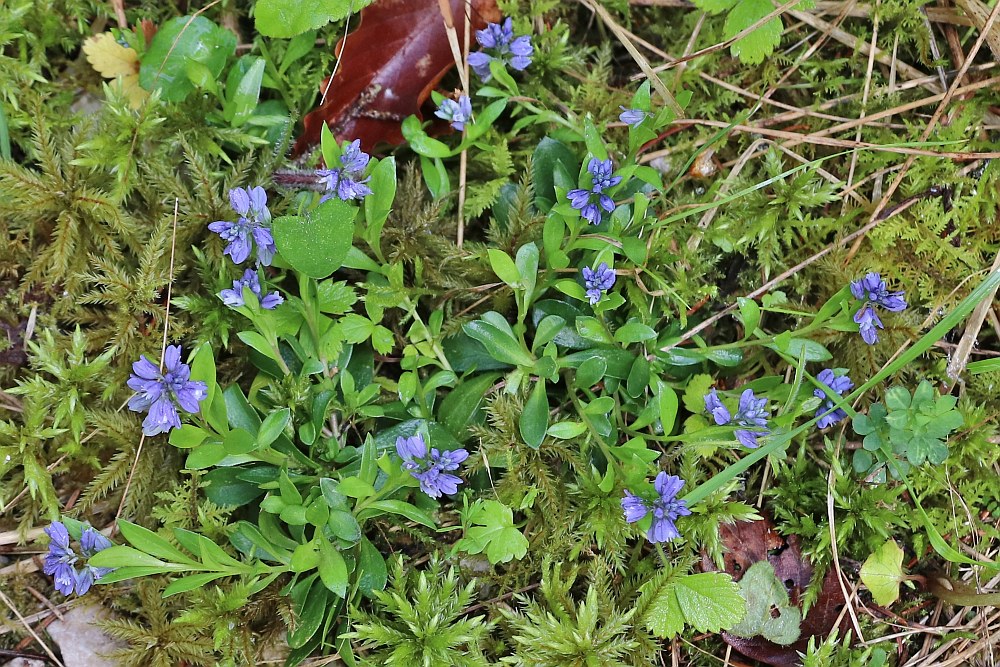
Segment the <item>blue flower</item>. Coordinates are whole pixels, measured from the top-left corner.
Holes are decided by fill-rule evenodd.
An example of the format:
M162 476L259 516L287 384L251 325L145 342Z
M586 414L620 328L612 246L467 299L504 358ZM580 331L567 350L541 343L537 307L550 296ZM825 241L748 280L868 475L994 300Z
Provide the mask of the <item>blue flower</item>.
M249 257L255 242L257 247L257 261L264 266L269 266L277 250L269 227L271 216L266 204L267 200L266 193L262 187L258 186L251 189L237 188L230 190L230 203L235 212L240 216L237 222L217 221L208 225L211 231L218 233L227 244L224 253L230 256L233 262L238 265Z
M444 99L435 113L437 117L450 121L451 126L458 131L462 131L466 123L472 120L472 110L470 98L466 95L460 95L457 102L449 98Z
M341 167L317 170L316 174L320 183L325 185L327 192L321 199L321 203L336 196L343 201L361 200L373 192L366 184L371 177L362 177L371 157L360 149L360 139L356 140L344 146L340 159Z
M72 594L76 584L77 573L74 565L77 560L77 555L70 545L70 537L67 530L63 524L57 521L53 523L43 531L50 537L48 554L44 557L43 572L54 577L55 589L65 596Z
M654 501L649 501L633 494L627 489L621 503L627 523L634 523L641 520L648 514L652 513L652 523L646 537L652 543L667 542L681 536L674 522L681 516L686 516L691 514L684 500L675 498L686 482L662 471L655 477L654 486L658 497Z
M820 418L817 422L817 428L822 429L835 424L846 417L846 413L843 409L838 408L829 414L821 417L824 413L834 409L835 405L823 389L815 388L813 394L817 397L825 400L816 411L815 416ZM835 376L833 369L824 369L818 374L816 379L830 388L838 395L842 395L853 387L853 383L847 375Z
M115 569L94 567L88 564L78 571L75 566L78 560L77 554L70 544L70 536L63 523L56 521L44 530L50 538L49 549L44 560L43 571L54 577L55 588L65 596L72 594L83 595L88 592L94 582ZM81 537L81 547L84 557L89 558L99 551L112 546L112 542L88 525Z
M632 109L620 106L622 112L619 116L620 121L634 128L638 128L646 118L652 116L652 113L637 109Z
M616 276L615 271L609 268L605 262L601 262L597 269L593 270L588 267L582 268L582 275L587 289L586 293L589 299L590 305L595 305L600 301L602 294L610 289L615 284Z
M613 199L604 192L622 182L622 176L612 176L613 166L610 159L602 161L595 157L590 159L587 170L592 177L592 186L590 190L580 188L571 190L566 194L573 208L580 210L581 216L591 224L598 225L602 223L602 209L609 213L615 211L615 204Z
M434 447L428 455L428 449L422 435L418 433L410 437L398 437L396 443L397 453L403 461L402 468L410 472L413 477L419 481L421 490L430 497L437 498L444 494L450 495L456 493L462 481L459 477L447 473L458 469L459 465L468 458L468 452L461 448L450 451L440 451Z
M856 299L869 301L880 306L888 311L897 312L904 310L908 305L903 298L904 292L889 292L886 284L881 278L879 273L870 272L863 279L851 282L851 291Z
M717 425L727 425L731 420L731 415L728 409L722 403L718 396L715 388L712 388L704 398L705 407L708 412L712 414Z
M476 31L476 39L484 50L469 54L468 61L470 66L484 83L491 79L490 62L495 59L501 62L510 64L515 70L522 71L531 64L533 52L530 36L526 35L515 37L513 31L512 20L509 16L502 24L489 23L485 29Z
M143 355L133 365L133 372L126 385L138 393L128 401L129 410L138 412L149 411L143 422L143 433L148 436L166 432L181 426L177 406L189 413L199 413L200 402L207 397L207 386L203 381L190 381L190 367L181 361L181 346L167 346L164 355L165 375L150 361Z
M241 279L233 281L233 289L223 289L219 294L226 306L235 307L243 306L245 302L243 296L243 287L249 287L252 293L257 297L262 308L270 310L275 308L283 302L283 297L277 292L263 294L256 269L247 269Z
M723 405L714 388L704 397L706 410L712 414L717 425L726 425L731 423L748 428L734 430L734 435L741 444L749 448L755 448L759 445L758 438L768 435L767 422L770 415L766 407L767 397L757 398L752 389L747 389L742 392L736 414L732 416L727 408Z
M874 345L878 340L878 329L884 329L882 322L876 313L871 303L865 303L852 318L859 326L859 330L864 342L870 345Z
M881 321L875 311L874 306L879 306L890 312L898 312L904 310L907 306L903 291L895 292L890 292L878 272L869 272L864 278L851 282L850 289L855 298L864 302L854 316L854 321L859 324L859 329L863 339L867 344L872 345L878 341L878 329L884 329Z

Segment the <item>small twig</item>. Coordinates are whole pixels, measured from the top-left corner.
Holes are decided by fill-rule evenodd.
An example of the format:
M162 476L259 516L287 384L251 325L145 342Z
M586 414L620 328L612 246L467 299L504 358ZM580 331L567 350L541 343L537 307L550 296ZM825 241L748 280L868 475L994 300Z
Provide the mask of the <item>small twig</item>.
M959 88L962 80L991 31L994 23L1000 14L1000 2L991 11L976 41L954 80L928 122L920 136L919 142L927 141ZM870 221L877 221L883 209L887 206L890 199L902 182L915 160L915 155L911 155L904 163L903 167L891 183L871 214ZM864 235L856 240L847 254L845 265L850 261L860 248Z
M582 4L599 17L616 36L645 75L654 89L659 93L668 107L678 116L683 115L683 110L674 97L667 88L647 59L636 47L624 29L616 22L610 14L600 3L587 0L579 0Z
M40 637L17 609L6 595L0 589L0 598L5 604L17 617L27 631L43 649L55 664L61 667L65 667L61 661L57 658L55 654Z

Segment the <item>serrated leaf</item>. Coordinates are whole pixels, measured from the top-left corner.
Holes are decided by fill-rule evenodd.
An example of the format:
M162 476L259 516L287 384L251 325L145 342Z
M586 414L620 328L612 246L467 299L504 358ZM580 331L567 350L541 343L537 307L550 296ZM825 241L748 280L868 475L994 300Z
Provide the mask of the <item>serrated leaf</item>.
M683 397L683 404L688 411L695 414L705 411L704 397L714 383L712 376L705 374L699 374L691 377L688 382Z
M902 564L904 552L894 540L889 540L867 558L860 571L860 577L871 593L876 602L882 606L889 606L899 598L899 584L903 577Z
M686 624L702 632L718 632L722 629L728 629L743 619L747 607L737 585L727 573L709 572L678 577L670 583L656 590L644 587L643 595L654 595L642 619L646 628L660 638L670 638L680 633Z
M742 619L746 610L745 602L740 594L738 585L734 583L728 574L709 572L684 576L678 579L675 585L678 602L688 624L702 632L716 632L730 627Z
M762 63L779 45L783 28L782 21L778 16L769 20L744 37L735 42L731 47L731 54L745 64L754 65ZM724 36L729 39L749 27L773 11L776 7L768 0L740 0L732 9L727 16L724 29Z

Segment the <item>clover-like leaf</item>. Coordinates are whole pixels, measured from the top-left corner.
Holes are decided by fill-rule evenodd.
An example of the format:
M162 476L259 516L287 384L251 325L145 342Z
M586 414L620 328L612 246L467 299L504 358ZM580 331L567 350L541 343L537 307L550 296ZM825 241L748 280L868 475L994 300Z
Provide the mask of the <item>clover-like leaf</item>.
M894 603L899 598L899 584L903 577L902 565L903 551L894 540L889 540L870 555L863 565L860 571L860 578L867 587L878 604L884 606Z

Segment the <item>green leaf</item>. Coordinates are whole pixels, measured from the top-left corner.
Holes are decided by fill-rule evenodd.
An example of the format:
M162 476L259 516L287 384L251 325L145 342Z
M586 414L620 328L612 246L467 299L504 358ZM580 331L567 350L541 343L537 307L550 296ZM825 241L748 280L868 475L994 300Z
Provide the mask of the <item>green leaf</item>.
M223 116L234 127L240 126L250 118L257 106L266 62L264 58L253 56L243 56L231 70L227 77L226 100Z
M362 534L360 526L354 515L347 511L339 510L333 510L329 512L327 524L334 535L340 539L353 543L358 541Z
M243 331L237 333L237 337L245 344L266 357L274 361L278 361L277 354L263 335L255 331Z
M599 343L612 344L614 340L601 322L597 318L586 316L576 318L576 328L579 335L585 339Z
M519 422L519 430L524 442L534 449L538 449L543 441L548 424L548 413L549 407L544 380L539 379L524 406Z
M257 444L253 436L246 431L238 428L230 431L224 438L222 445L227 456L237 456L248 453L256 448Z
M261 425L257 435L257 444L262 447L266 447L272 444L284 431L291 418L291 413L289 408L284 408L271 413L267 416Z
M745 603L739 592L739 588L727 574L710 572L684 576L678 579L676 585L677 598L687 623L699 631L716 633L737 623L745 615Z
M780 43L783 25L779 16L769 20L744 37L736 41L731 47L731 54L745 64L758 65L773 52ZM775 7L770 0L740 0L732 9L727 16L724 28L724 38L731 38L774 11Z
M797 360L804 356L805 362L818 362L830 360L833 356L826 347L819 343L808 339L792 338L789 331L775 337L775 342L767 345L771 349L782 352Z
M481 553L485 550L488 558L492 564L503 563L522 558L527 554L528 541L514 525L512 509L499 502L491 500L478 502L472 510L471 523L478 524L466 530L466 536L458 542L457 546L468 553L473 554Z
M289 569L294 573L301 573L315 568L320 563L320 556L317 552L313 543L298 544L298 546L293 553L289 563ZM322 543L327 541L320 538L318 542Z
M483 319L464 324L463 330L468 336L482 343L492 358L502 362L517 366L533 366L534 360L523 348L518 340Z
M346 562L338 550L326 540L318 537L319 551L318 568L321 580L324 586L330 591L342 598L346 597L349 580L349 574Z
M655 330L648 326L639 322L632 321L627 323L616 331L614 335L614 340L623 345L652 340L657 337ZM584 335L581 331L581 335Z
M747 569L739 583L743 598L747 601L748 610L742 621L728 629L733 634L747 638L761 635L766 639L781 645L788 645L797 641L800 635L801 613L797 607L789 604L789 597L783 583L778 579L770 562L765 560L756 562Z
M468 427L481 420L476 417L482 413L481 408L485 400L486 393L495 383L500 376L498 373L485 373L463 380L443 399L438 410L440 421L460 442L468 438Z
M496 275L505 283L510 286L516 286L520 284L522 277L513 259L501 250L491 248L487 251L491 267Z
M337 490L342 494L349 497L360 499L375 495L376 491L370 483L363 481L357 477L346 477L341 480Z
M216 465L224 459L227 455L224 445L219 442L209 442L191 449L185 461L185 468L189 470L202 470Z
M894 540L888 540L866 559L860 571L860 577L871 593L876 603L882 606L892 605L899 597L899 585L904 576L902 566L904 552Z
M586 425L580 422L566 421L561 421L550 426L547 430L547 434L552 437L559 439L572 439L579 436L586 431Z
M168 440L170 444L178 448L185 449L189 449L200 445L210 434L197 426L189 424L184 424L178 429L171 430Z
M655 587L651 581L640 588L643 593L637 606L648 605L642 619L645 626L658 637L669 638L677 635L686 624L702 632L717 632L737 624L745 615L746 605L737 586L726 573L709 572L677 577L665 586Z
M186 569L181 565L173 565L132 547L116 545L105 549L97 553L88 560L88 564L97 567L111 567L115 568L128 567L144 567L157 568L161 573Z
M556 185L567 189L576 187L576 175L579 170L579 165L574 152L564 144L548 137L544 137L535 150L532 159L532 176L534 187L536 207L543 213L547 213L556 202Z
M139 75L139 85L150 92L159 88L163 101L182 102L194 89L194 85L188 75L188 63L193 62L203 66L214 79L220 75L228 58L235 53L236 35L202 16L184 16L169 20L158 29L146 53L142 57Z
M185 576L170 583L163 591L162 596L166 598L181 593L190 591L204 586L218 579L229 575L224 572L209 572Z
M390 156L381 160L371 171L369 185L372 191L372 195L365 197L364 202L366 227L364 237L369 246L376 251L377 256L381 257L381 247L380 243L381 233L385 222L392 208L396 192L396 168L395 157Z
M123 520L118 523L122 536L133 546L144 552L169 562L191 564L198 564L167 540L156 533L141 526Z
M278 250L294 269L307 276L319 279L325 278L341 267L352 244L354 233L354 222L359 209L337 198L331 198L305 216L283 216L272 220L272 231Z
M382 500L371 503L359 516L359 518L376 515L379 513L390 513L399 515L433 529L436 529L436 524L432 516L426 512L410 504L400 500ZM370 510L376 510L374 513Z
M675 423L679 405L676 392L664 382L657 380L657 405L660 419L664 434L671 434Z
M318 29L333 21L338 21L370 4L374 0L257 0L254 11L256 30L267 37L290 38L310 30Z
M305 645L319 629L326 615L330 592L322 581L314 581L308 591L302 604L296 606L298 624L288 633L287 640L290 647L299 648ZM308 583L308 579L300 584Z
M360 552L358 564L359 573L357 578L359 592L370 598L374 592L383 590L387 582L388 576L385 560L381 554L367 538L362 538L360 545Z

